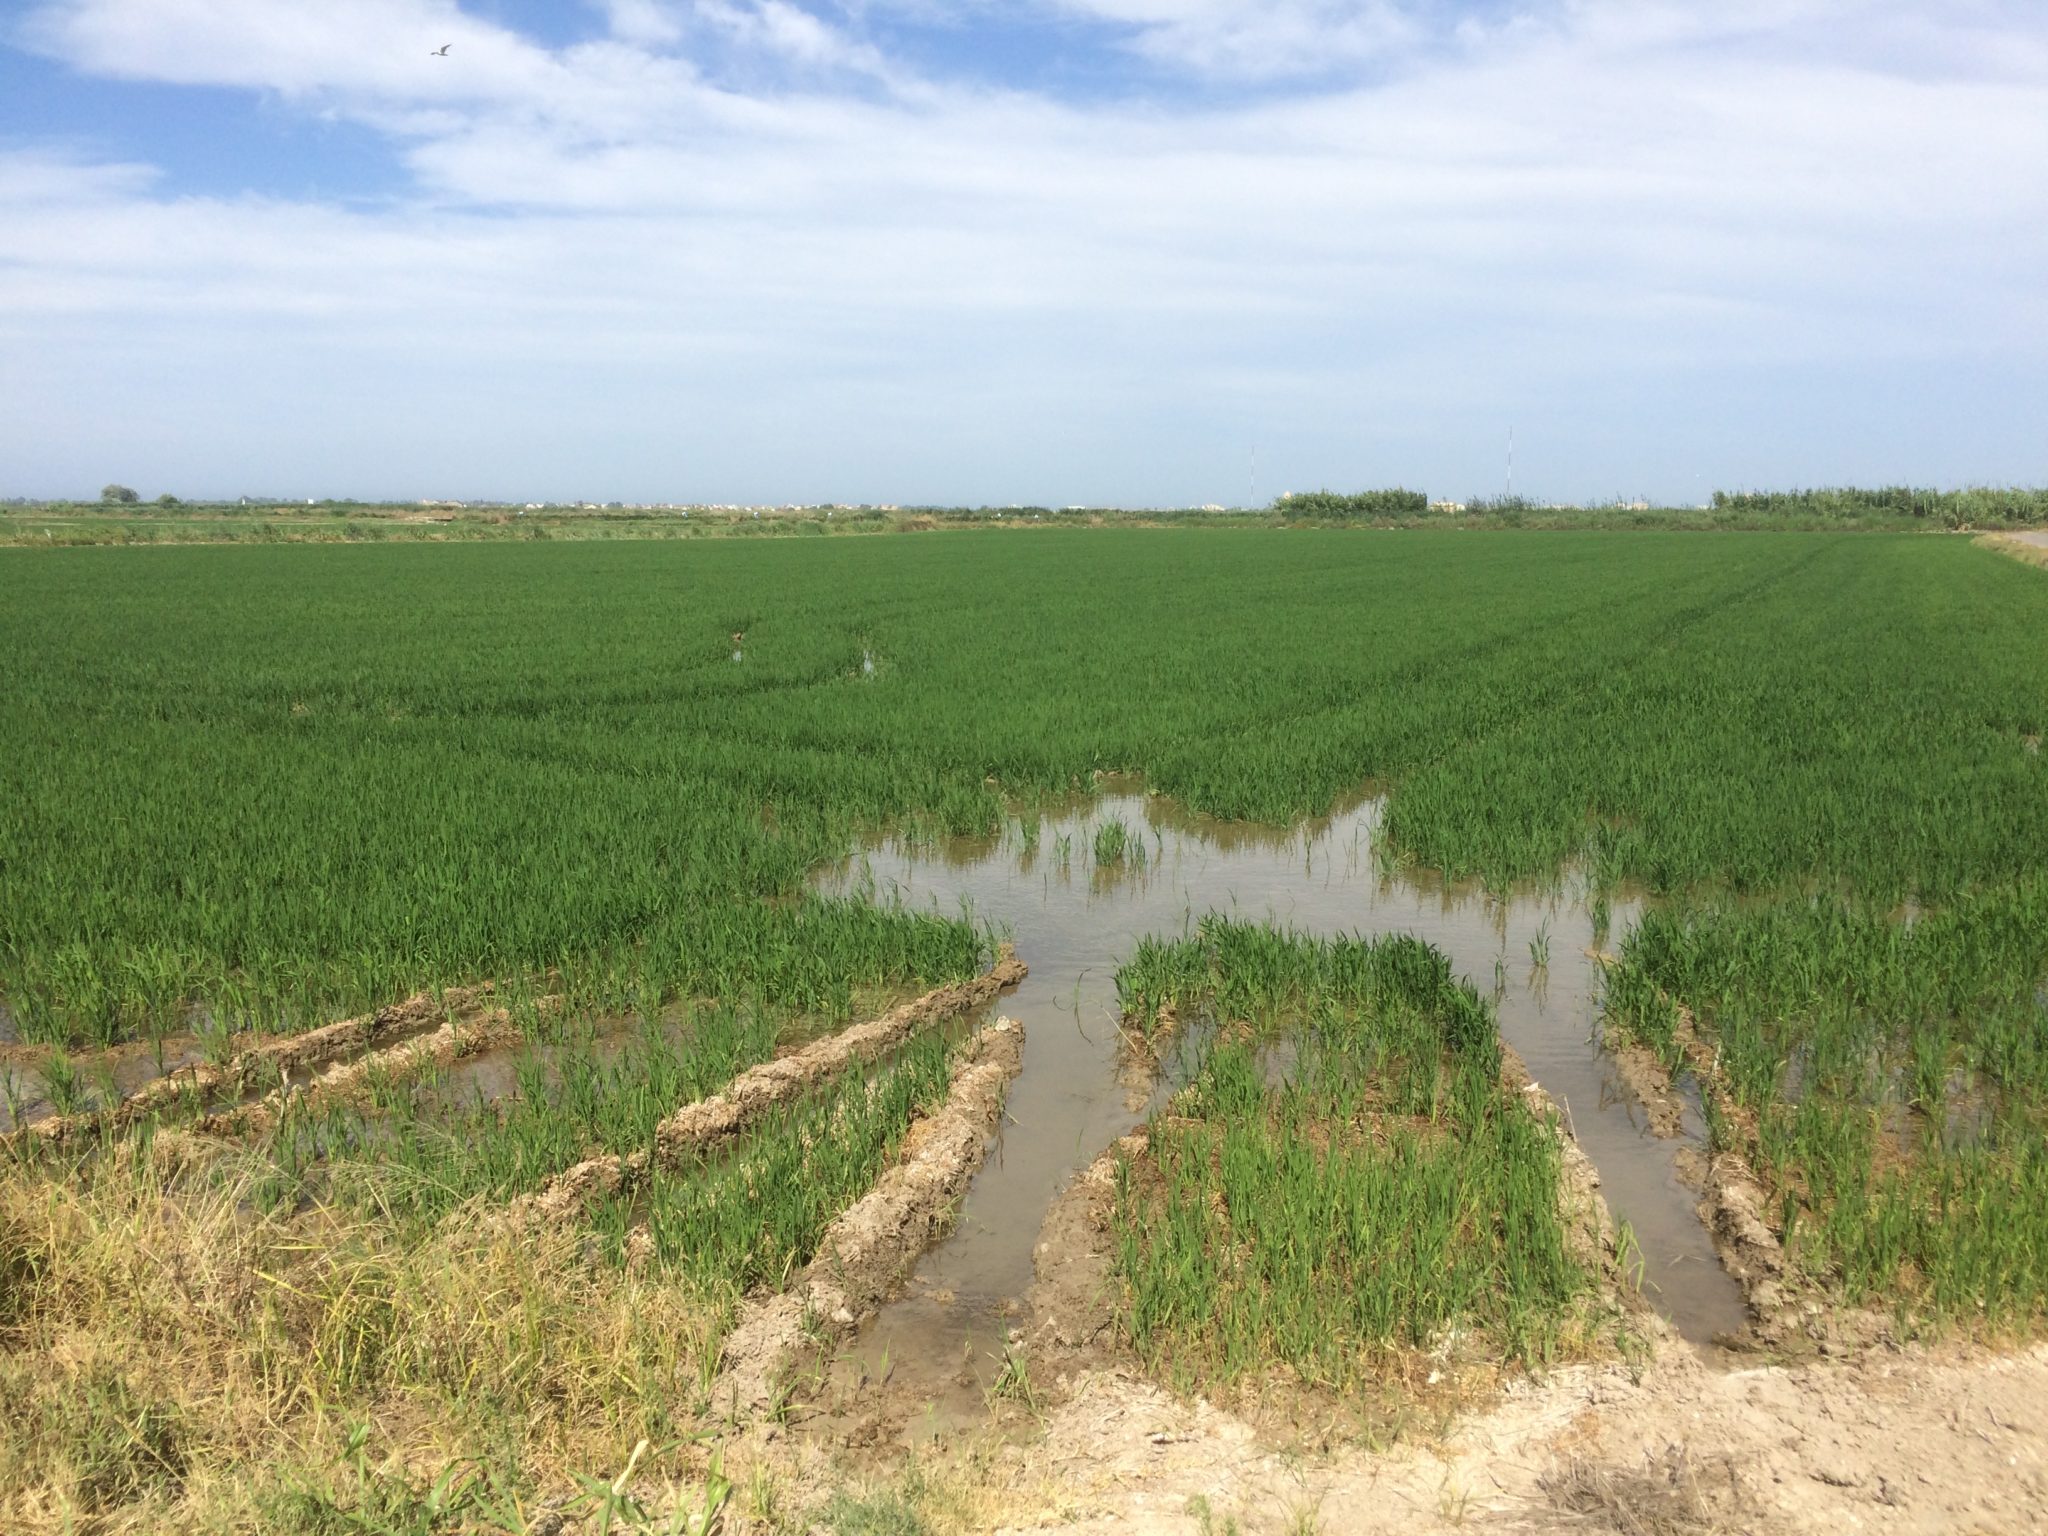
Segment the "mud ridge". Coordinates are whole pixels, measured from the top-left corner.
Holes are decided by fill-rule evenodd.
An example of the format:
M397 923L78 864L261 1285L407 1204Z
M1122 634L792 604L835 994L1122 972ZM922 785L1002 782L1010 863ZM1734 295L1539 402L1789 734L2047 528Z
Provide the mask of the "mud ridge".
M340 1059L369 1051L428 1029L451 1012L470 1009L495 990L489 981L474 987L448 989L438 997L424 991L386 1008L244 1049L223 1064L199 1062L150 1081L112 1106L34 1120L0 1138L0 1146L29 1145L56 1146L85 1133L121 1128L172 1105L186 1095L249 1094L296 1071L313 1070Z
M1602 1030L1600 1046L1614 1066L1621 1081L1644 1110L1648 1127L1658 1139L1671 1140L1684 1135L1683 1108L1668 1069L1655 1051L1635 1039L1611 1035ZM1615 954L1590 946L1583 952L1604 971L1621 964Z
M1034 1279L1025 1299L1032 1359L1046 1364L1063 1384L1069 1374L1101 1366L1105 1357L1119 1351L1117 1288L1112 1272L1110 1230L1115 1197L1116 1171L1121 1160L1141 1157L1150 1145L1147 1132L1140 1130L1121 1137L1071 1180L1047 1211L1033 1255Z
M1678 1021L1673 1035L1715 1121L1725 1128L1720 1145L1711 1145L1691 1165L1689 1177L1696 1177L1701 1197L1700 1213L1725 1271L1737 1282L1753 1317L1749 1338L1756 1344L1775 1348L1802 1339L1830 1350L1843 1342L1872 1343L1890 1336L1890 1325L1876 1314L1831 1303L1793 1270L1772 1218L1772 1198L1747 1158L1759 1141L1755 1116L1737 1101L1721 1076L1717 1049L1702 1037L1691 1009L1673 999ZM1656 1053L1635 1047L1660 1079L1662 1095L1675 1099L1669 1071Z
M971 1011L1023 980L1028 969L1004 943L991 970L967 981L940 987L904 1003L877 1019L817 1040L788 1056L755 1066L736 1076L722 1093L682 1106L656 1126L653 1150L591 1157L549 1178L540 1189L507 1205L505 1215L510 1221L556 1223L576 1218L592 1199L612 1197L636 1188L652 1166L674 1167L741 1134L775 1108L793 1101L817 1082L848 1067L876 1060L924 1025Z
M1793 1271L1770 1217L1770 1197L1748 1161L1745 1150L1757 1145L1758 1129L1754 1116L1737 1102L1721 1077L1717 1051L1701 1037L1690 1009L1679 1003L1676 1036L1695 1078L1719 1121L1734 1130L1737 1144L1711 1149L1702 1174L1702 1210L1724 1266L1740 1286L1756 1319L1754 1331L1759 1342L1776 1344L1810 1331L1824 1309Z
M949 1227L959 1200L984 1158L1010 1082L1022 1067L1023 1025L1002 1017L976 1036L954 1079L946 1103L911 1127L898 1160L865 1196L842 1212L825 1230L816 1254L785 1292L748 1304L726 1343L711 1402L714 1409L744 1419L773 1404L803 1353L819 1342L851 1334L895 1292L920 1254Z
M366 1098L369 1083L379 1074L410 1075L448 1066L471 1057L516 1044L523 1036L507 1009L499 1008L463 1019L450 1019L426 1034L343 1060L317 1072L308 1082L281 1087L250 1103L209 1118L204 1127L209 1133L233 1136L259 1134L270 1130L288 1107L360 1103ZM547 1015L562 1006L559 997L540 998L538 1011Z

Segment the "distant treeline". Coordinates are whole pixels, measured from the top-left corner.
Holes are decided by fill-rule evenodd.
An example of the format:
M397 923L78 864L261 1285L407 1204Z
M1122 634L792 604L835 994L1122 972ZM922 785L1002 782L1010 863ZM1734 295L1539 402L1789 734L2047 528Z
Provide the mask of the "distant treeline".
M1321 490L1285 494L1276 501L1273 509L1291 519L1340 521L1421 516L1429 511L1429 501L1425 493L1401 488L1387 488L1348 493Z
M1877 488L1843 487L1780 491L1714 492L1714 508L1735 512L1827 518L1864 518L1888 516L1934 520L1953 526L2048 522L2048 489L1978 487L1951 491L1897 486Z

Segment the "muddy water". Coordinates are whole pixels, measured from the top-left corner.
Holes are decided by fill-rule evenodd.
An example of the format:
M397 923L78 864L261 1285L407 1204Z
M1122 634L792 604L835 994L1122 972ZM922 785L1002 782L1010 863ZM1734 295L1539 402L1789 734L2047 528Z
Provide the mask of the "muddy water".
M963 1389L1001 1337L1002 1322L1031 1285L1033 1248L1046 1208L1071 1176L1147 1114L1145 1097L1119 1078L1115 970L1143 935L1180 935L1210 911L1321 935L1411 932L1443 948L1459 973L1496 1001L1501 1033L1566 1113L1616 1215L1630 1222L1643 1253L1646 1290L1683 1336L1701 1344L1747 1321L1739 1291L1720 1266L1674 1164L1681 1142L1654 1139L1596 1043L1597 968L1587 952L1599 937L1583 890L1569 880L1560 891L1500 897L1379 869L1372 849L1380 802L1370 801L1291 833L1193 817L1154 796L1116 794L1045 817L1032 838L1015 823L1004 837L914 848L890 842L822 876L822 889L956 915L963 909L1013 935L1030 978L999 1006L1027 1026L1024 1070L1010 1093L1004 1139L970 1190L954 1236L925 1256L906 1299L886 1313L864 1346L872 1370L885 1350L899 1363L938 1350ZM1097 829L1117 818L1138 832L1141 856L1104 868L1092 856ZM1635 919L1636 906L1616 901L1609 916L1614 939ZM1693 1107L1686 1132L1695 1143L1703 1130Z

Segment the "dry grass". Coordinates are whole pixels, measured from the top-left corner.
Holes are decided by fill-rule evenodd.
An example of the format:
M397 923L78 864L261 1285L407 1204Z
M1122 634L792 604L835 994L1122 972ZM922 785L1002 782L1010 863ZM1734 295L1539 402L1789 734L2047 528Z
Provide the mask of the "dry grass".
M1640 1467L1629 1467L1573 1457L1543 1480L1544 1489L1558 1508L1585 1518L1590 1526L1632 1536L1712 1536L1750 1528L1745 1516L1747 1504L1731 1463L1703 1463L1675 1444L1662 1457L1649 1459Z
M370 1487L425 1490L451 1466L507 1492L576 1491L576 1473L617 1470L643 1437L658 1448L640 1464L648 1482L701 1481L705 1462L685 1426L729 1319L730 1302L588 1263L577 1234L508 1234L483 1221L459 1219L410 1246L392 1225L322 1210L262 1216L249 1197L254 1172L235 1151L166 1131L76 1166L10 1164L0 1169L0 1445L0 1527L9 1530L267 1530L309 1525L308 1510L361 1506Z
M1979 542L2024 563L2039 567L2048 567L2048 541L2044 541L2040 535L1990 534L1982 537Z

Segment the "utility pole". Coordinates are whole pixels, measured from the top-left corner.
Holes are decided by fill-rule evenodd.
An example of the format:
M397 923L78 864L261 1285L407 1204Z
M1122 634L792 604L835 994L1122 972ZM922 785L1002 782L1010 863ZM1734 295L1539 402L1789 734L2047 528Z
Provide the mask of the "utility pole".
M1513 495L1514 439L1513 426L1509 426L1507 440L1507 498L1511 500Z
M1255 510L1258 506L1257 483L1257 452L1255 443L1251 449L1251 495L1250 508Z

